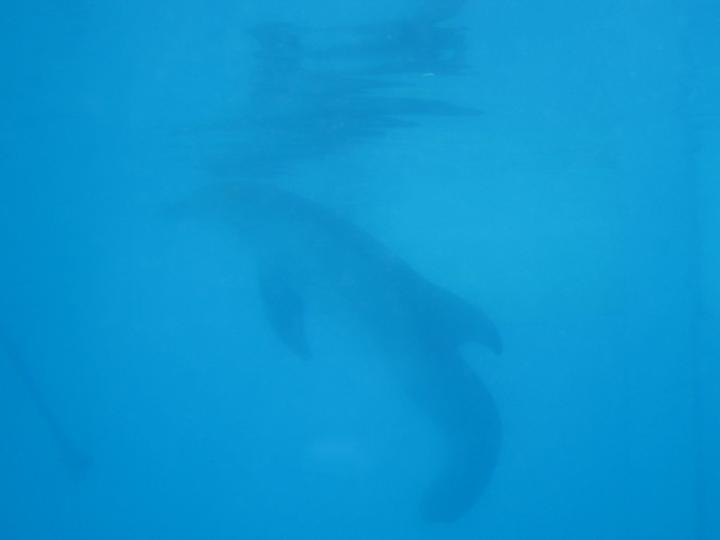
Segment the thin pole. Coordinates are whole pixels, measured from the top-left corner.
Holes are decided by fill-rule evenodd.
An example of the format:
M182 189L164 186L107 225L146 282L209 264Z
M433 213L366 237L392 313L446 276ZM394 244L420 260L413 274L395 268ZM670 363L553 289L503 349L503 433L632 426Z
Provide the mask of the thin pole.
M90 466L90 458L78 448L68 436L61 423L49 405L45 397L31 373L24 359L15 346L4 335L0 335L0 355L6 357L10 366L16 374L24 389L30 397L48 429L63 462L75 475L83 472Z
M704 189L701 164L703 143L702 130L697 121L702 106L697 101L697 88L701 85L698 47L695 24L689 24L684 30L684 57L686 62L683 106L686 140L687 180L690 191L689 219L689 276L691 340L690 349L692 454L693 485L695 514L694 518L695 538L699 540L709 540L709 530L707 496L707 463L705 433L706 426L703 370L705 346L704 340L705 332L704 318L706 285L704 271L705 259ZM688 20L698 15L694 12Z

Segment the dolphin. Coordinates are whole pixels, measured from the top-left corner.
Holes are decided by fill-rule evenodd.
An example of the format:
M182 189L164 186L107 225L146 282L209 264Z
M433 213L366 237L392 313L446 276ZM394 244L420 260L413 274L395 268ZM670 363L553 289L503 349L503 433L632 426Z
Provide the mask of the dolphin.
M449 522L458 519L470 509L488 483L496 464L500 447L501 425L498 409L490 392L460 354L460 347L467 342L476 342L497 354L502 353L502 342L496 327L480 309L453 293L429 281L368 233L329 209L301 196L265 183L237 183L212 186L173 206L169 213L176 218L208 219L229 228L243 240L256 262L259 287L268 321L278 339L300 358L312 358L312 348L307 336L305 316L308 304L315 302L322 309L342 308L353 317L387 357L388 371L419 410L434 425L446 448L447 460L425 494L421 506L423 517L433 521Z

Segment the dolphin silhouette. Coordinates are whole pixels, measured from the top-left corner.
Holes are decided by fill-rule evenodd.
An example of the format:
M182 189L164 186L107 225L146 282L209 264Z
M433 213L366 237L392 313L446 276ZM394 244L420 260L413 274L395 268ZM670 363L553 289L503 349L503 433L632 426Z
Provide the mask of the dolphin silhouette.
M469 510L488 482L496 465L501 435L501 423L495 402L484 384L461 357L460 348L464 342L477 342L497 354L502 352L501 338L495 326L480 309L428 280L366 232L328 209L298 195L264 184L241 183L213 186L174 206L170 212L173 216L209 219L231 228L247 243L257 263L260 291L269 322L279 340L299 357L308 358L313 354L304 328L307 302L321 302L321 306L344 306L387 354L391 372L421 412L430 419L446 443L447 461L425 496L422 505L423 516L434 521L454 521Z

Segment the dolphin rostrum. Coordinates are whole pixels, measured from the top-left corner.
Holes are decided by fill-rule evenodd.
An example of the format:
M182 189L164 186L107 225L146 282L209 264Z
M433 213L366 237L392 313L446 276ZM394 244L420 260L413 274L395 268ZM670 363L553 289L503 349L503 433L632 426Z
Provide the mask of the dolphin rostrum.
M423 516L434 521L453 521L468 511L487 484L496 465L501 435L501 425L497 407L489 391L460 354L460 347L467 342L477 342L499 355L503 348L497 329L481 310L447 290L430 282L363 230L327 209L305 198L266 184L239 183L215 186L172 208L172 216L209 219L232 229L247 243L257 264L260 290L269 323L278 339L301 358L311 357L312 351L305 330L306 305L311 302L322 302L321 307L342 307L357 320L388 358L389 370L418 409L432 422L444 441L448 459L426 495L422 505Z

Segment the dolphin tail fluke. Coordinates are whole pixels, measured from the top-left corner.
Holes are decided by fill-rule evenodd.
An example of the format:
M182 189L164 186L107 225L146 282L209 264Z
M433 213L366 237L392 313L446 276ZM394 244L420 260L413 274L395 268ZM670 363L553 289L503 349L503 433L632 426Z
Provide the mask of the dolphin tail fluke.
M451 522L461 517L471 508L487 485L496 466L501 440L501 426L499 414L495 403L487 388L468 366L459 361L437 362L438 369L433 376L435 383L421 402L421 406L430 416L445 441L447 459L421 502L423 518L437 522Z
M449 449L449 459L444 468L435 479L423 498L421 508L423 517L428 521L437 522L454 522L469 511L473 506L489 481L496 464L497 442L492 434L488 433L486 438L478 438L472 441L455 441L453 448Z

